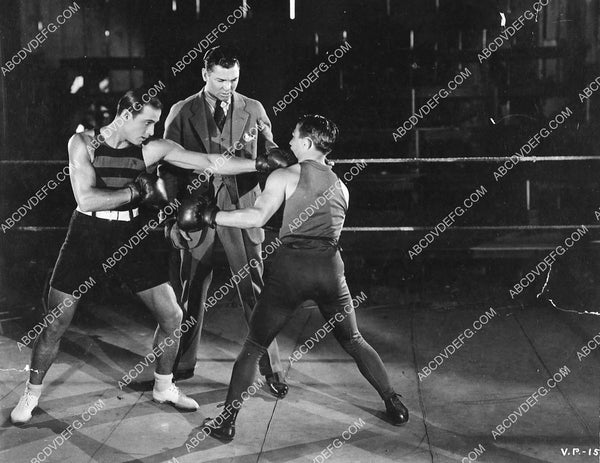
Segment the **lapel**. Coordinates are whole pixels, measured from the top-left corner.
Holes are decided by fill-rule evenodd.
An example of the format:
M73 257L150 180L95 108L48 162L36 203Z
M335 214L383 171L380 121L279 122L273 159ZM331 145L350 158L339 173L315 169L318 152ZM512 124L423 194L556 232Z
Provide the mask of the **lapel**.
M246 104L245 101L238 93L234 92L233 95L233 102L232 125L232 145L238 141L242 139L244 128L248 119L250 115L245 109Z
M204 96L201 91L194 100L190 110L192 114L188 121L192 130L200 140L204 148L204 152L209 153L210 143L210 137L207 123Z

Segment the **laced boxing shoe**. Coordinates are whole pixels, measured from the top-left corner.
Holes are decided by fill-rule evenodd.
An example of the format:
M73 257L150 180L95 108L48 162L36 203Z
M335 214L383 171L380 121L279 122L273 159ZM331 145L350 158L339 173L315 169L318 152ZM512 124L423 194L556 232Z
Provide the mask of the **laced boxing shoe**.
M386 408L386 414L391 421L395 426L400 426L406 423L409 419L409 414L408 410L402 402L401 402L399 394L395 394L388 399L384 401Z
M11 422L16 425L26 424L32 417L32 412L38 405L39 397L41 396L35 394L31 391L29 382L27 382L26 388L17 405L10 414Z
M265 377L268 387L270 393L277 398L281 399L285 398L289 390L288 386L283 378L281 373L277 372L278 373L266 374Z
M203 430L206 434L226 443L232 441L235 436L235 423L239 410L234 410L229 414L221 414L215 418L206 418L203 422Z
M184 410L194 411L198 410L199 406L197 402L183 393L174 383L171 383L170 387L163 391L158 391L155 386L152 391L153 401L160 403L170 403L179 409Z

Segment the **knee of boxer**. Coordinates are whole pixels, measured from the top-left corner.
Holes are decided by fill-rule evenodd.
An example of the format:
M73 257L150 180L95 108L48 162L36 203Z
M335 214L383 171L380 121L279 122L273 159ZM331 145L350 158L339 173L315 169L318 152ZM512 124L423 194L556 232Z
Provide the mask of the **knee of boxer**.
M343 338L336 336L339 342L346 352L353 356L366 342L360 333L355 333L349 338Z
M76 305L78 304L74 303L69 306L62 304L61 307L62 312L61 316L53 318L52 322L45 325L39 336L39 337L43 342L54 343L59 341L71 323L73 313L74 313ZM53 306L52 302L49 302L49 306Z
M249 356L255 356L257 363L267 351L267 347L264 346L260 343L255 340L251 339L247 337L243 345L243 347L237 359L238 361L243 359Z
M173 336L174 331L179 327L183 319L183 313L180 307L176 304L170 304L161 306L161 312L158 318L158 323L161 329L166 332Z
M66 331L70 324L71 317L64 317L64 316L54 320L52 323L48 323L43 329L39 336L40 341L47 343L53 344L59 342L63 335ZM65 318L69 319L69 322L65 321Z

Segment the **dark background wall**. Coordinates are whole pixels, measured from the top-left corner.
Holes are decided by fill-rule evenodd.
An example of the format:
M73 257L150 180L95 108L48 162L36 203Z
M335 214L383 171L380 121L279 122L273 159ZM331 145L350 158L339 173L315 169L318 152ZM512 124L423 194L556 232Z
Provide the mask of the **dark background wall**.
M465 154L497 153L505 131L544 119L575 96L588 77L595 77L598 59L598 1L554 0L488 61L480 65L476 55L481 49L484 28L489 42L501 32L500 11L506 15L509 24L534 2L518 0L416 0L412 1L370 0L301 1L296 4L296 20L289 20L289 2L278 0L251 1L248 15L220 36L218 42L234 43L244 51L243 72L239 90L262 101L272 117L272 106L341 43L344 31L352 50L276 118L276 136L286 143L290 125L301 111L318 111L338 120L344 132L342 146L346 152L385 152L385 157L415 154L414 133L395 144L391 134L411 113L411 88L415 88L417 107L460 70L467 67L474 76L419 126L439 129L421 134L420 154L428 151L436 154L458 152ZM204 0L80 0L80 10L13 71L3 78L2 132L4 147L1 158L63 158L66 139L82 121L87 126L98 123L104 105L111 113L116 98L128 88L163 80L167 86L162 95L167 105L201 88L200 60L173 77L170 67L236 8L242 1ZM65 0L3 1L2 54L5 62L72 2ZM553 143L547 148L558 152L577 138L588 152L597 145L579 134L564 137L569 143ZM85 86L74 95L68 91L76 75L85 77ZM97 83L108 77L109 93L101 93ZM460 135L445 133L440 127L462 128ZM579 107L577 122L591 123ZM414 31L414 50L409 47L410 31ZM319 53L315 54L315 34L318 38ZM489 118L503 121L493 126Z
M522 0L297 0L295 20L289 19L289 2L281 0L250 1L249 14L219 36L217 43L234 43L244 54L239 91L262 102L273 122L276 142L286 145L295 119L304 112L318 112L338 121L342 135L335 158L386 157L506 156L513 153L567 104L574 112L569 121L535 150L534 155L598 155L598 95L581 103L578 94L598 73L599 0L553 0L487 61L478 63L485 29L488 43L501 33L500 12L511 23L534 2ZM160 95L166 107L202 88L200 59L173 77L171 67L241 4L242 0L78 0L79 11L22 63L0 80L0 160L67 160L66 141L77 128L98 126L111 117L119 96L129 88L161 81L167 85ZM522 164L500 183L490 183L495 164L454 164L408 165L372 165L349 185L353 200L347 226L433 226L479 185L489 188L485 204L473 208L455 227L473 225L550 224L590 223L599 200L594 163ZM2 0L0 19L1 63L5 62L73 2L66 0ZM9 216L57 172L59 165L33 164L0 164L0 219ZM75 203L67 181L20 222L19 226L65 226ZM42 242L13 229L3 242L5 261L17 263L45 251L50 266L64 232L43 235ZM473 76L397 143L392 132L457 73L468 69ZM344 41L344 34L352 49L282 112L274 113L273 106ZM484 241L504 239L502 231L489 234L446 234L435 246L463 249ZM424 232L409 234L383 234L378 238L406 258L406 251ZM345 235L368 250L375 249L371 235ZM84 86L74 94L70 89L76 76L84 77ZM391 258L395 255L382 244L380 252ZM341 174L350 166L338 163L336 170ZM526 185L530 185L530 202L526 203ZM410 46L411 30L414 35L414 48Z

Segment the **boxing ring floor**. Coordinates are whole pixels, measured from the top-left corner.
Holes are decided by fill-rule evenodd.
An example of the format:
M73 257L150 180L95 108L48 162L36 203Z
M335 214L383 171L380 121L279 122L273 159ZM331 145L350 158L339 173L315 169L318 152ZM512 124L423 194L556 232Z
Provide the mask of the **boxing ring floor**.
M525 305L511 300L498 275L474 261L456 273L454 262L436 263L435 276L411 283L412 289L382 285L350 283L354 297L364 288L368 298L356 311L362 334L382 356L394 384L412 414L408 425L396 428L382 419L383 403L330 334L288 370L289 395L278 401L263 390L248 401L239 416L235 441L226 445L208 436L189 452L185 446L199 430L204 417L215 415L225 396L232 366L246 332L241 313L232 294L207 313L195 377L178 385L200 404L200 411L186 414L151 400L152 367L147 368L134 383L120 391L117 381L148 353L155 324L144 308L131 299L120 304L92 301L83 304L62 344L58 359L48 374L40 406L29 424L21 428L10 425L9 414L21 395L27 372L0 371L0 448L0 462L29 462L55 441L46 462L398 462L580 462L597 461L599 396L599 352L593 351L579 362L577 352L600 330L600 317L563 312L544 305ZM16 341L32 324L32 318L23 307L3 315L0 349L4 367L20 369L29 362L30 348L17 351ZM279 339L283 359L287 357L324 324L316 308L300 308ZM495 439L491 432L565 365L570 372L523 414ZM467 340L426 377L418 378L419 372L489 309L496 312ZM61 445L56 445L56 437L100 399L104 405ZM224 267L217 270L213 285L225 282L228 276Z

